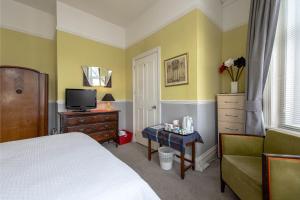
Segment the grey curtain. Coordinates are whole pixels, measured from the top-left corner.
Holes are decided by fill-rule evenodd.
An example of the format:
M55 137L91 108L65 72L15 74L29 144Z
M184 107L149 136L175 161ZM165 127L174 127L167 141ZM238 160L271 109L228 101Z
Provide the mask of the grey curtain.
M262 106L263 91L265 86L271 58L278 18L280 5L280 0L252 0L251 3L248 29L247 64L248 71L247 69L246 83L247 87L246 94L246 134L264 135L265 131L263 119Z

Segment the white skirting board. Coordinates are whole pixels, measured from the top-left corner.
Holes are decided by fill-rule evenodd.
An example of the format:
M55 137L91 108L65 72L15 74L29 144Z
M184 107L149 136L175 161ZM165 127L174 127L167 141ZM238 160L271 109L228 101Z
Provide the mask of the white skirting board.
M209 162L217 157L217 145L215 145L199 156L195 158L195 170L198 171L203 172L208 166L209 168ZM178 157L174 156L174 160L177 162L180 162L180 159ZM191 155L188 154L184 156L186 157L184 158L191 159ZM180 152L176 151L176 154L179 155L180 155ZM190 162L185 162L186 165L190 164L188 163Z

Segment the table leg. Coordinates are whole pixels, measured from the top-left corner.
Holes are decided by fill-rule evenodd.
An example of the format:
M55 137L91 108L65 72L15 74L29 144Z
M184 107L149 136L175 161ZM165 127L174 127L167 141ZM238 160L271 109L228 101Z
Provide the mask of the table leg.
M148 139L148 159L150 162L151 158L151 150L152 152L151 148L152 150L151 145L151 141L152 140Z
M180 160L180 164L181 168L180 166L181 170L180 168L181 174L181 179L184 179L185 173L185 166L184 162L185 164L184 155L186 155L182 152L181 151Z
M195 142L193 142L192 145L192 170L195 170Z

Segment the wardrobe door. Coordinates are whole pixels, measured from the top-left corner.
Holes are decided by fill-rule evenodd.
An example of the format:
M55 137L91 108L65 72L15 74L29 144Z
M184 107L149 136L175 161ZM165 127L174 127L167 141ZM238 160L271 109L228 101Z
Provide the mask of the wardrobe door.
M0 136L1 142L30 138L40 136L40 85L39 81L40 73L36 71L28 69L16 68L10 67L12 68L0 68L0 91L1 95L0 112Z

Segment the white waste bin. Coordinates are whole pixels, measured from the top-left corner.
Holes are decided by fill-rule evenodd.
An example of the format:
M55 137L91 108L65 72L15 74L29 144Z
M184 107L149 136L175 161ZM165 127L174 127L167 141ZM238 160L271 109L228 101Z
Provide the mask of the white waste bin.
M166 147L162 147L158 148L160 164L161 168L165 170L169 170L172 169L173 160L174 154L174 150L172 148Z

